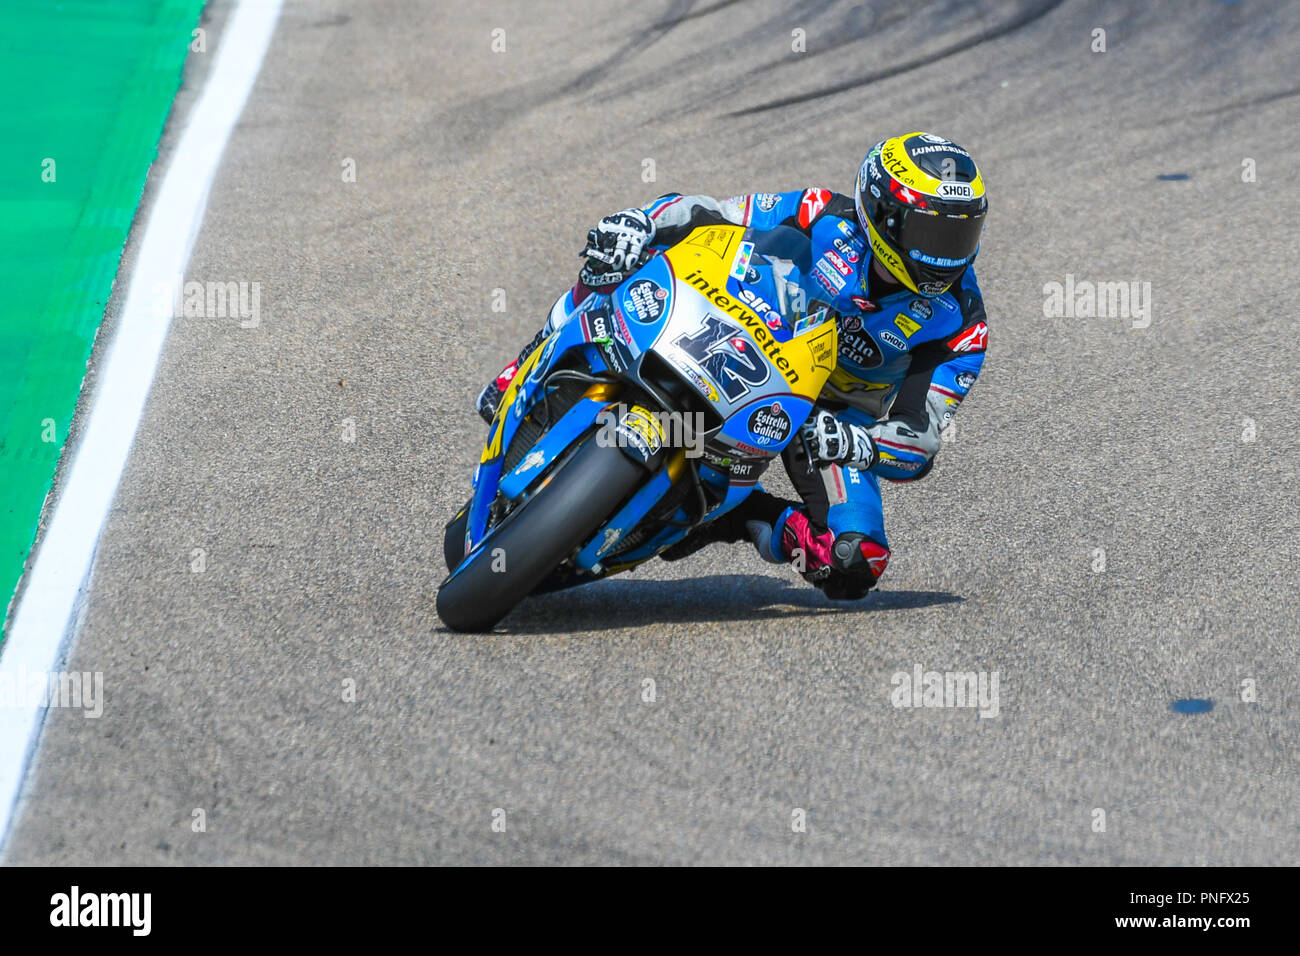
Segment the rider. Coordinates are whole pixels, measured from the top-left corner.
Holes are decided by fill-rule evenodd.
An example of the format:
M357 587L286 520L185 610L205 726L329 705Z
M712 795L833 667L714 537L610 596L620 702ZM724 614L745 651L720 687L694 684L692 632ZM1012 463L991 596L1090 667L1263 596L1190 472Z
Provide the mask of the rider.
M813 312L819 302L837 313L839 344L838 364L799 435L782 456L801 503L787 501L757 489L725 517L703 526L661 555L676 560L714 541L738 541L748 536L767 561L795 563L805 578L835 599L861 598L877 583L889 559L878 479L911 482L928 474L941 443L940 434L979 375L987 343L986 314L973 267L987 208L983 181L970 153L944 137L916 131L879 142L869 152L859 169L853 198L818 187L784 193L756 193L719 201L706 196L665 195L643 209L631 208L604 218L589 232L578 283L555 303L538 337L479 395L478 410L488 421L518 365L593 291L607 294L656 253L703 225L730 223L763 231L782 226L800 230L812 240L812 267L805 280Z

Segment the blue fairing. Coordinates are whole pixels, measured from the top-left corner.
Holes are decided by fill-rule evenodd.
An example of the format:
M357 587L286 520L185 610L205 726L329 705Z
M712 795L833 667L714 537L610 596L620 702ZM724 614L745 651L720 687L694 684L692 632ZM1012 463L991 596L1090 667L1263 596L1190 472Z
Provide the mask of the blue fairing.
M598 349L588 344L584 335L582 323L571 321L552 334L541 347L544 351L530 374L519 386L512 407L503 410L492 427L502 429L501 455L489 462L481 463L475 473L472 498L466 526L466 553L484 538L491 505L498 493L505 450L509 447L524 416L542 398L544 377L552 370L557 359L575 348L586 351L587 363L594 373L605 371L606 367ZM594 422L603 405L590 403L591 421L583 425L579 433ZM583 304L590 304L594 295Z
M466 556L454 575L491 550L484 547L496 529L488 530L492 507L499 494L512 501L523 498L552 465L603 422L602 414L616 402L584 398L571 407L503 474L504 459L522 420L544 398L546 378L561 364L637 385L641 358L655 346L672 308L674 295L686 294L675 287L671 266L665 257L655 257L608 296L590 294L543 344L537 362L515 389L510 407L502 409L492 427L502 429L498 456L476 468L466 530ZM811 403L798 395L767 395L735 410L725 421L721 433L761 455L777 455L810 413ZM662 500L672 487L667 468L658 467L624 505L581 548L572 563L580 572L572 584L606 574L602 561ZM734 277L727 282L728 291L759 313L777 341L786 342L800 330L785 325L771 266L755 256L756 271L742 287ZM701 483L713 487L708 496L717 503L704 519L710 522L738 505L755 489L755 481L732 481L728 471L689 461L681 481L691 481L690 468L697 467ZM689 534L692 516L697 512L698 493L689 495L668 524L639 546L616 556L615 567L624 567L650 557ZM790 255L799 256L798 247L790 246Z

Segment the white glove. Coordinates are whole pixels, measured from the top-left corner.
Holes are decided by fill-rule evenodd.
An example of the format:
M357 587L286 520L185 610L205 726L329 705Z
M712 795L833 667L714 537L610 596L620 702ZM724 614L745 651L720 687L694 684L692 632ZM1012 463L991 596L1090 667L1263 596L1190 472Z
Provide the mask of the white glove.
M813 414L801 429L801 434L814 461L828 463L834 463L861 470L868 470L877 461L877 453L874 441L866 428L856 424L839 421L831 412L822 409L815 409Z
M587 257L587 262L580 271L579 278L587 287L599 287L619 284L643 264L647 257L648 246L653 242L656 231L655 224L642 209L632 208L605 217L588 233L587 245L580 254Z

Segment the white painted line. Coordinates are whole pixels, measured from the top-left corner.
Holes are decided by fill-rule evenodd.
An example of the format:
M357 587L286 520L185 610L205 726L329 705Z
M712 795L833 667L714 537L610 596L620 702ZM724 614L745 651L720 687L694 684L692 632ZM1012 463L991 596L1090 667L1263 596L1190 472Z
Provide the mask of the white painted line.
M281 9L281 0L240 0L219 40L217 58L170 161L147 222L116 336L107 352L79 445L37 553L7 638L0 647L0 681L54 671L74 635L74 616L82 601L98 539L117 488L145 404L171 318L172 303L157 290L172 287L187 264L204 215L207 197L226 143L257 76ZM0 708L0 847L5 839L45 714L45 706L23 705L23 685L14 684L16 706Z

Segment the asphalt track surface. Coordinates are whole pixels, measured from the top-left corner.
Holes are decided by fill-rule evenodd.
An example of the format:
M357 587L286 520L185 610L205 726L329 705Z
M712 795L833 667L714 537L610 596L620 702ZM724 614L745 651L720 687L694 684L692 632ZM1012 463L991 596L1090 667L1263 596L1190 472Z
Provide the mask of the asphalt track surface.
M236 319L177 319L99 549L85 620L66 668L105 673L105 716L51 711L6 851L6 863L440 863L1293 864L1300 860L1297 626L1297 330L1300 6L1281 2L706 3L288 2L260 77L223 161L187 278L260 282L261 324L244 329ZM992 210L979 267L991 323L989 360L931 477L884 492L894 557L882 588L858 604L838 605L744 549L720 546L581 591L527 601L489 636L449 634L434 616L442 524L464 497L484 430L471 408L476 391L534 330L575 269L582 236L599 215L674 190L720 195L818 185L844 190L874 140L914 128L939 130L974 150L989 183ZM999 672L1000 712L893 707L891 675L923 669ZM1075 279L1150 282L1152 319L1043 317L1044 283ZM206 68L192 56L163 159ZM1174 713L1179 698L1212 698L1209 714ZM206 15L215 43L229 7L218 2ZM807 811L807 832L791 832L794 808ZM506 52L491 52L493 28L505 28ZM793 29L805 30L807 53L791 52ZM1092 52L1094 28L1106 29L1106 53Z

